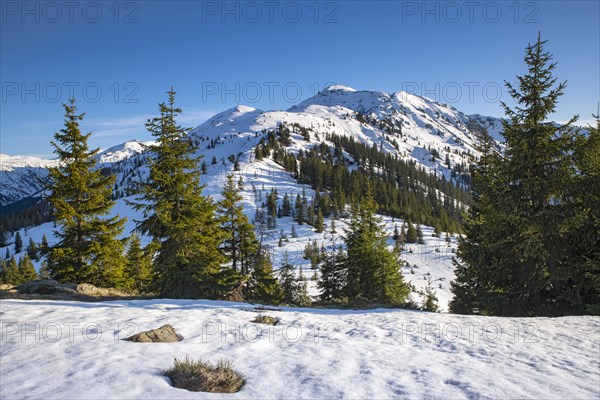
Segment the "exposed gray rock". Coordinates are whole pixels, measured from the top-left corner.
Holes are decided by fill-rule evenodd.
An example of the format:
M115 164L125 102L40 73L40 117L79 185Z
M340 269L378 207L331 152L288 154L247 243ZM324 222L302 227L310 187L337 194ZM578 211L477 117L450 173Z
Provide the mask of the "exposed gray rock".
M36 280L24 283L13 288L16 292L23 294L42 294L46 295L55 294L68 294L77 295L77 286L73 284L63 284L51 279L45 280Z
M124 340L135 342L177 342L183 340L183 337L177 333L171 325L165 325L161 327L156 329L155 329L138 333L130 337Z

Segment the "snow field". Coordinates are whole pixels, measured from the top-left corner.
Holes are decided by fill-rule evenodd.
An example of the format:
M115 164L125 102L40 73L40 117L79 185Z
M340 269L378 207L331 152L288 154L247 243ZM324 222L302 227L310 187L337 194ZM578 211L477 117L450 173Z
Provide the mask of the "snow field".
M382 309L364 311L284 308L262 313L280 318L280 324L274 327L249 323L258 314L250 304L212 301L159 300L95 302L1 300L0 396L4 399L23 398L65 399L210 398L442 398L464 399L507 398L591 399L600 397L600 317L530 318L492 318ZM215 362L220 359L233 361L235 369L244 375L247 382L239 393L223 395L190 392L172 387L161 372L171 366L174 358L186 355ZM155 328L170 323L185 339L178 343L131 343L121 340L137 331Z

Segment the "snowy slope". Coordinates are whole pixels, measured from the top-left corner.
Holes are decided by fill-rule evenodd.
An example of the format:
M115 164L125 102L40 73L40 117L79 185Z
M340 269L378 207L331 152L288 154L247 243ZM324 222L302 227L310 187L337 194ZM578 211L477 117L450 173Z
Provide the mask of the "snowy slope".
M47 168L56 165L58 161L29 156L13 156L4 154L0 154L0 205L6 205L32 195L40 191L43 187L44 178L47 176Z
M499 142L503 142L502 131L503 133L502 119L489 116L485 116L477 114L474 114L469 116L471 119L484 129L486 129L492 138Z
M157 300L96 303L0 300L2 320L0 359L0 397L4 399L29 398L60 399L223 398L302 398L325 399L337 398L552 399L596 399L600 397L600 339L600 317L528 318L515 319L449 315L382 309L366 311L301 309L284 309L265 313L280 318L280 324L274 327L249 323L257 314L250 304L209 301L179 301L163 299ZM187 356L215 362L222 359L234 362L233 367L245 376L246 384L239 393L223 395L190 392L172 387L162 372L171 366L175 357ZM158 327L170 323L185 339L178 343L132 343L121 340L136 332Z
M448 303L452 297L449 285L454 277L454 269L451 259L456 247L456 237L452 238L451 243L446 243L443 237L438 238L432 237L433 228L423 226L425 245L408 245L402 258L409 264L402 269L405 279L416 289L412 294L412 299L420 303L421 297L418 292L424 288L427 283L427 278L431 278L439 300L440 311L448 312ZM309 241L316 240L319 247L323 244L326 249L331 249L334 243L338 244L342 243L346 219L335 219L336 232L332 234L329 229L331 222L330 218L325 220L326 231L322 233L316 233L312 227L306 224L300 226L290 217L278 218L276 228L266 232L264 240L270 251L274 267L279 269L284 253L288 253L290 263L296 267L297 271L302 270L309 283L309 293L316 297L319 293L314 281L309 280L315 272L310 267L310 262L302 257L305 247ZM299 184L277 164L267 159L259 162L242 163L241 171L235 172L237 177L242 177L246 185L242 195L246 214L252 219L271 188L277 189L281 198L286 192L294 197L304 190L309 198L315 194L309 186ZM219 164L209 168L204 193L218 200L227 174L232 173L232 166ZM127 198L117 200L112 212L128 219L122 237L129 237L131 232L135 227L135 221L144 218L125 203ZM53 234L53 222L19 231L24 243L28 243L29 238L40 244L45 233L51 246L56 240ZM383 221L389 236L389 245L393 244L392 236L395 224L401 228L403 220L383 216ZM282 231L287 237L279 247L279 238ZM292 225L297 233L297 238L292 238ZM18 258L24 255L26 250L14 255ZM218 146L210 153L217 154ZM34 262L38 269L42 263ZM257 197L252 189L253 185L256 189ZM147 244L147 239L143 237L143 244ZM13 246L9 246L12 255ZM232 150L224 145L227 151Z

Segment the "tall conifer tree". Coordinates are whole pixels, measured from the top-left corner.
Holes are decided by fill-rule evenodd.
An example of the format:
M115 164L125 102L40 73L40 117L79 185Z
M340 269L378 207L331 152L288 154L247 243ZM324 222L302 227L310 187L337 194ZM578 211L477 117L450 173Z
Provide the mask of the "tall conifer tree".
M588 176L577 162L582 153L576 144L583 139L573 127L576 116L562 126L548 121L548 116L554 112L566 85L562 83L557 84L553 74L556 64L551 62L553 56L544 50L545 42L538 36L537 42L527 46L525 60L528 70L527 74L518 77L517 86L505 83L516 105L512 108L502 103L507 117L503 124L506 152L500 157L489 157L484 153L484 161L495 161L478 168L479 174L474 181L475 204L471 207L466 238L459 241L457 279L453 286L455 298L451 304L451 310L456 312L522 316L537 315L553 315L584 312L586 303L598 303L597 297L598 289L588 284L598 272L598 234L589 235L594 229L594 223L580 223L576 217L593 216L588 211L595 201L576 189L577 183L592 177L588 184L593 186L597 171ZM576 247L582 241L591 246L592 252ZM593 262L583 267L586 259ZM589 279L584 283L586 272Z
M399 254L387 248L387 237L380 218L375 215L377 207L374 199L372 186L368 184L360 203L354 206L350 223L346 231L345 241L347 249L347 257L345 261L345 265L347 272L347 280L346 293L349 298L362 298L369 301L381 302L397 305L403 303L409 292L408 288L403 279L400 269Z
M22 283L31 281L37 279L37 274L35 270L34 266L30 257L26 253L19 261L19 266L18 264L20 279Z
M125 258L125 278L123 287L128 290L132 290L138 293L146 293L149 289L152 276L152 259L154 251L152 250L155 246L151 243L144 249L141 245L141 239L135 232L129 240L127 252Z
M216 206L212 199L201 194L204 188L200 181L199 159L195 155L196 146L188 138L186 129L177 124L176 119L181 110L175 107L175 92L171 89L168 93L168 102L159 104L159 116L148 120L146 127L156 139L157 145L151 148L151 157L148 157L149 179L137 187L138 198L134 207L144 213L145 219L138 222L137 228L141 233L149 235L157 245L157 252L154 261L153 286L160 296L180 298L222 297L228 290L222 285L226 279L221 273L221 265L226 259L218 250L225 236L216 217Z
M59 229L54 232L59 241L50 249L48 256L48 266L52 277L62 282L85 282L100 286L118 286L122 278L123 270L123 243L118 237L123 231L125 220L117 215L111 217L107 216L113 207L112 190L116 177L112 175L105 175L97 167L96 155L100 149L90 149L87 142L92 133L82 134L78 125L85 115L76 113L75 101L71 100L69 104L65 104L65 128L55 134L52 144L60 161L59 165L50 169L49 176L51 194L49 200Z
M258 243L254 231L254 227L249 221L243 210L242 199L240 192L243 188L243 184L241 180L236 183L233 174L228 175L222 193L222 199L219 203L219 213L221 217L221 225L226 235L222 245L222 250L224 254L232 262L232 267L235 271L239 271L242 275L246 275L250 273L251 265L255 260L258 249Z

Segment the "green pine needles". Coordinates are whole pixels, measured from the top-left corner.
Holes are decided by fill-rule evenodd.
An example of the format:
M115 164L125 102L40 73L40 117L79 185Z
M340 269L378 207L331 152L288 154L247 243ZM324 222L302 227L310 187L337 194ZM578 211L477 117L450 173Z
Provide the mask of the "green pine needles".
M485 134L482 139L480 160L471 168L473 201L465 225L466 237L459 242L456 264L456 279L451 288L455 296L450 306L452 312L515 316L558 315L600 312L600 230L599 217L600 169L598 141L598 129L591 127L587 134L572 126L577 117L559 126L548 120L565 88L565 83L557 84L553 74L556 64L551 62L553 56L544 50L545 42L538 37L538 41L526 48L525 61L528 73L518 77L517 85L505 84L516 105L512 108L503 103L506 119L503 125L506 150L502 155L495 149L489 136Z
M171 89L168 93L168 102L159 104L159 116L148 120L146 126L149 132L156 138L157 144L151 148L151 155L148 159L149 176L147 181L139 184L137 188L137 202L132 204L136 210L142 211L146 218L137 222L137 229L143 234L151 237L156 249L153 265L154 273L153 284L155 292L163 297L186 298L214 298L222 295L219 281L225 278L220 276L221 266L225 261L224 255L219 251L219 246L226 235L216 218L216 205L212 199L202 194L204 187L200 180L199 158L195 154L196 149L187 137L187 129L177 124L176 119L181 110L175 107L175 92Z
M51 192L49 199L59 229L54 232L59 242L51 248L48 255L48 266L52 277L62 282L85 282L104 287L119 287L122 281L124 264L123 254L124 244L118 237L123 231L125 220L117 215L108 217L114 202L112 198L112 190L115 180L114 175L104 175L96 166L97 162L95 157L99 150L89 148L87 143L91 133L82 134L78 125L85 115L76 113L75 100L71 100L69 104L64 105L65 111L65 127L54 135L55 140L52 144L60 161L59 165L50 169L49 178L49 188Z
M401 265L400 254L395 250L388 249L387 236L382 224L381 218L376 216L377 206L375 202L372 186L368 183L360 202L353 206L351 218L349 225L345 232L345 239L346 251L334 248L325 258L321 271L321 278L318 285L321 290L321 300L326 302L333 301L359 300L373 304L385 304L395 306L402 306L409 295L409 287L404 281L400 269Z

